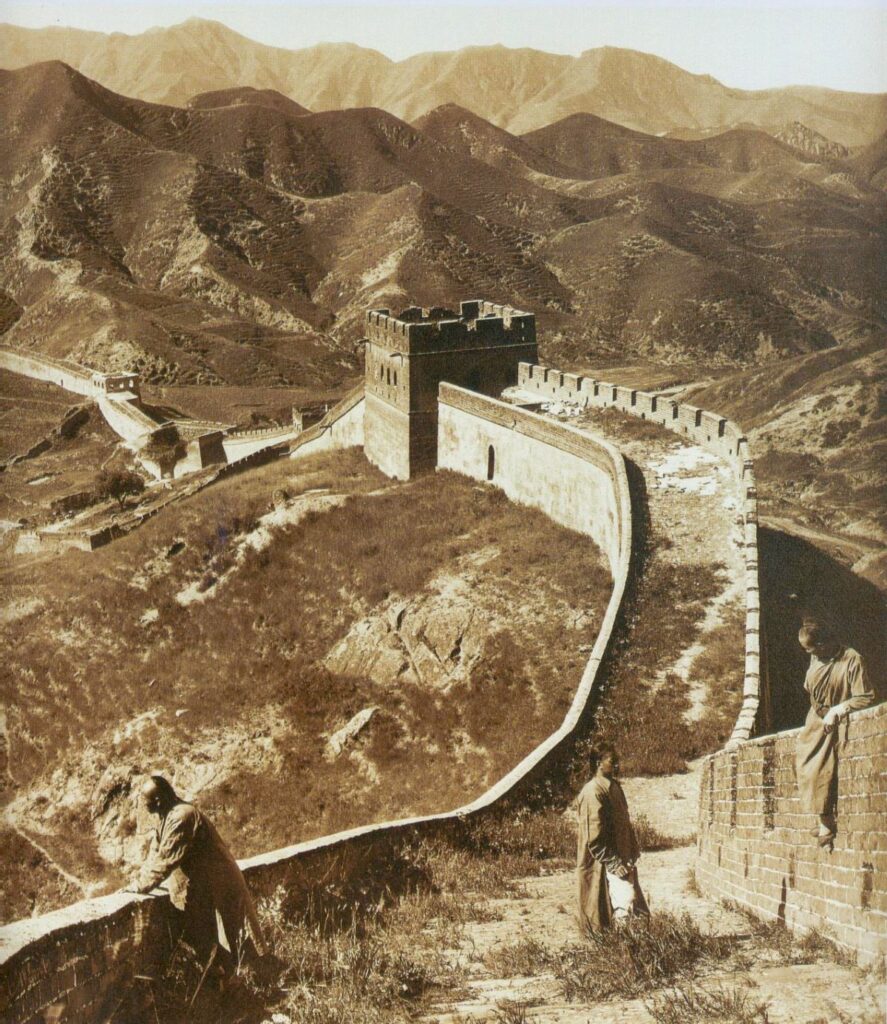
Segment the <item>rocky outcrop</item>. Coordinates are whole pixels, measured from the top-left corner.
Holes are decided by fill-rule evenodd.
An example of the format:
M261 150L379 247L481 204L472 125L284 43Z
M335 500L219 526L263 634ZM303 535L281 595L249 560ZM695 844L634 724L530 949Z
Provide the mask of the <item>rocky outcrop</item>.
M795 121L784 125L772 134L775 138L816 159L845 159L849 153L848 148L840 143L832 141L799 121Z

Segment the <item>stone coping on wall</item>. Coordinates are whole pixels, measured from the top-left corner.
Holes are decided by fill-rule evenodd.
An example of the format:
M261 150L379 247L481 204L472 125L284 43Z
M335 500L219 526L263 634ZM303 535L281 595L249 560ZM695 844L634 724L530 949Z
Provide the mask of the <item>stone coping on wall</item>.
M573 736L597 688L599 667L611 645L632 566L632 535L631 502L624 460L616 448L568 426L555 424L541 416L517 410L517 420L523 429L537 429L539 438L560 438L571 451L595 454L597 466L602 458L609 466L618 515L618 559L613 571L613 587L604 618L570 706L560 726L517 765L475 800L448 812L369 825L303 842L243 860L240 864L254 891L267 892L293 876L303 864L309 866L313 879L335 870L337 856L346 858L383 839L377 850L385 849L384 841L449 826L456 827L462 822L491 808L539 769L552 754ZM105 927L109 915L135 911L146 900L157 902L157 897L118 895L81 902L55 912L0 928L0 992L6 989L8 999L32 998L45 1004L67 995L54 990L55 975L32 981L28 966L50 956L69 929L78 928L85 935L90 928ZM507 404L448 387L444 401L465 403L473 414L501 421L505 414L514 419L515 410ZM363 397L360 387L339 404L351 408ZM72 973L69 993L90 984L88 976L79 981ZM23 983L31 985L26 994L16 990L16 979L20 990ZM84 1001L87 995L78 991L78 1001ZM315 432L320 423L304 434ZM74 1015L71 1020L88 1020ZM39 985L38 999L33 986Z
M765 659L762 655L762 635L759 588L758 549L758 506L753 464L748 441L739 425L723 416L668 397L584 375L562 371L536 364L520 363L517 388L529 399L547 398L584 408L613 408L660 425L699 444L726 460L733 470L740 492L744 538L746 622L743 700L727 746L740 743L768 726L768 708Z

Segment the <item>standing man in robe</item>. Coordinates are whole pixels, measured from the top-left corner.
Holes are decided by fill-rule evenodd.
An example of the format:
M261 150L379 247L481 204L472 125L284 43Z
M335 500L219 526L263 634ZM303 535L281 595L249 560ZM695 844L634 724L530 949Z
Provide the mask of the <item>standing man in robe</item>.
M856 651L841 644L831 630L820 622L809 620L802 625L798 638L802 648L812 656L803 686L811 700L811 707L796 744L796 772L802 809L819 815L819 826L816 834L820 846L830 847L836 834L837 770L840 721L851 712L868 706L874 702L874 693L867 679L864 661Z
M261 931L252 901L238 865L212 824L197 807L182 800L162 775L151 775L142 786L141 799L147 811L160 817L149 857L139 872L133 890L145 894L165 879L170 879L170 897L173 905L183 913L182 939L193 948L201 962L207 966L212 960L227 974L236 966L246 935L247 923L257 950L263 952Z
M577 872L580 928L584 930L598 931L610 927L614 922L636 914L648 914L649 910L639 884L636 865L640 851L622 788L618 781L619 757L611 746L602 746L595 752L596 773L581 791L578 800L578 834Z

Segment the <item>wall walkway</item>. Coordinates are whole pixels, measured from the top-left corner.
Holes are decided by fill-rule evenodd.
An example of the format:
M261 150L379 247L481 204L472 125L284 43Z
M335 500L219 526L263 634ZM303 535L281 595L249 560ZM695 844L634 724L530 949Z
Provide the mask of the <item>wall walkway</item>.
M251 888L259 895L284 884L294 898L322 895L331 884L337 891L353 880L390 869L399 848L418 836L459 830L465 821L495 809L500 802L538 774L575 733L599 683L599 668L609 649L631 569L632 533L630 497L623 458L613 447L538 416L453 388L444 396L447 409L477 427L473 442L458 443L458 458L466 460L485 458L485 429L504 429L504 416L516 426L513 471L517 472L519 451L526 452L525 474L530 476L539 469L539 453L569 454L574 471L593 480L589 487L612 512L614 528L607 545L615 580L610 601L574 698L561 726L510 772L476 800L450 812L368 826L306 842L249 859L241 863ZM169 905L165 898L119 894L88 901L0 929L0 1012L4 1021L38 1024L54 1006L67 1022L95 1021L135 973L148 973L165 954L164 937ZM296 442L294 456L316 444L327 445L337 422L346 431L357 431L361 394L355 391L349 412L325 426L314 427ZM531 494L533 504L545 510L554 508L542 487ZM444 439L445 459L457 451ZM567 524L582 527L583 518Z
M747 581L745 692L742 709L727 747L706 759L700 796L697 877L704 894L717 898L729 898L766 917L784 921L790 927L828 931L843 946L865 960L887 955L887 709L883 705L851 716L841 760L838 802L838 834L832 854L817 848L810 833L817 821L799 810L794 768L795 730L750 739L770 728L765 624L761 622L758 573L757 501L750 450L738 424L685 403L603 381L522 363L518 386L529 396L588 407L613 407L664 426L725 458L745 488L744 508Z
M758 562L758 529L757 494L749 445L739 425L714 413L648 392L541 366L522 363L519 368L518 386L528 397L593 408L614 408L670 429L718 455L731 467L740 485L743 500L742 513L745 533L746 597L745 667L743 703L731 737L731 744L741 742L758 732L765 731L770 725L769 698L766 677L766 660L762 655L762 642Z

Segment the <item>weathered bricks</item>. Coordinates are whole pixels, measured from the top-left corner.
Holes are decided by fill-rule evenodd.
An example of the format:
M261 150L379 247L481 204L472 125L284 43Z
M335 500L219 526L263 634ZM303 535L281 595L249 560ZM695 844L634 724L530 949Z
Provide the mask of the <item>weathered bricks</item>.
M736 749L712 755L704 764L700 800L697 876L704 892L733 899L767 917L779 917L792 927L821 930L865 961L887 954L887 795L880 784L887 759L887 704L851 715L847 743L841 754L837 810L838 832L832 852L819 848L809 833L816 824L815 816L800 811L793 769L796 730L742 743ZM734 764L736 785L730 785Z

